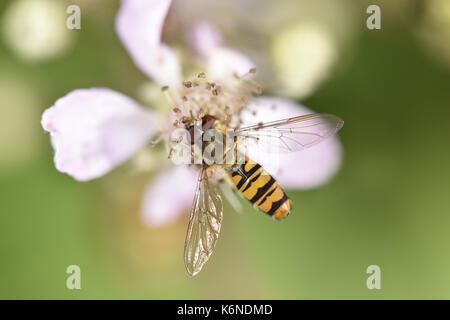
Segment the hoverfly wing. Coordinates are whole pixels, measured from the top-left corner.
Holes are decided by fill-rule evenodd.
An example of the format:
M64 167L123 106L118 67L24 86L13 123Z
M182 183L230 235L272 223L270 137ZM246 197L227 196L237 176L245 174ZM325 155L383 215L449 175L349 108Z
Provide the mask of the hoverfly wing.
M220 231L223 214L222 199L215 187L208 180L206 168L202 168L199 179L192 209L190 215L184 250L184 259L187 272L192 276L197 274L210 257L216 244Z
M310 114L297 117L260 124L242 128L236 130L236 134L246 145L251 146L255 145L269 152L274 152L287 153L299 151L315 145L319 143L342 128L344 121L338 117L330 114Z

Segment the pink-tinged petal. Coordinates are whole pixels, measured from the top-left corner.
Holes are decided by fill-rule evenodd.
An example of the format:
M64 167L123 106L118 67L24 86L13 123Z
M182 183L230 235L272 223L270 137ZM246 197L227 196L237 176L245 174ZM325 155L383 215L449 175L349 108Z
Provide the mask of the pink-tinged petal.
M313 188L324 184L330 180L340 167L342 152L342 146L337 136L333 136L326 139L319 144L307 149L298 152L286 154L277 154L278 159L273 158L274 155L265 155L253 147L249 147L248 152L249 156L262 165L276 178L284 188L303 189ZM266 122L314 113L313 111L290 100L273 97L261 97L255 99L242 113L243 127L255 124L262 122Z
M194 197L199 174L197 170L189 168L185 166L177 166L166 170L157 176L155 180L151 182L144 195L142 206L142 216L145 222L150 226L163 226L175 221L182 213L187 213L192 205Z
M161 42L161 34L164 23L171 1L169 0L123 0L116 18L116 30L119 37L135 63L144 73L162 85L171 85L180 82L180 67L178 59L175 54L168 46Z
M211 78L216 79L223 79L231 76L234 74L241 76L247 73L250 69L255 67L255 64L251 60L241 53L230 49L221 47L217 47L216 49L211 52L207 60L207 66L208 74Z
M214 26L207 22L203 21L202 22L196 23L188 29L186 36L188 44L196 54L201 55L199 56L207 57L211 55L215 49L223 44L223 40L222 36L218 30Z
M103 175L130 157L147 142L150 137L155 134L158 129L157 118L154 114L143 108L127 96L106 88L76 89L58 100L55 104L44 112L41 121L43 128L51 134L51 141L55 151L54 160L57 169L68 174L77 180L84 181L99 177Z

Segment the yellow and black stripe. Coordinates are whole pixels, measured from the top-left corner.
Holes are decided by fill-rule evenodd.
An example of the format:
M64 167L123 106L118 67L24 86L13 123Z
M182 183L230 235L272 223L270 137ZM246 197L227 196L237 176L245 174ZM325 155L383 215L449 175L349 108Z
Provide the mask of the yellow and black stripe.
M252 162L247 156L244 163L240 165L236 165L231 168L228 173L233 183L243 196L253 204L257 208L275 218L280 219L284 218L288 216L291 208L289 199L276 180L265 170L258 163Z

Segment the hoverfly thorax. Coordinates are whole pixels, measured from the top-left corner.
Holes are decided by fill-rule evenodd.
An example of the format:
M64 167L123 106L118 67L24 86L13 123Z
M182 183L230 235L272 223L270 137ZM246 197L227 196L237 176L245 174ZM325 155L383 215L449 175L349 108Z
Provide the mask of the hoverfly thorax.
M202 117L200 121L200 125L197 123L192 124L187 126L187 130L189 134L191 144L194 144L197 139L202 139L202 136L204 132L212 128L213 128L215 121L216 123L216 119L215 117L210 115L205 115L207 116Z
M220 163L223 156L223 147L225 143L225 140L221 131L217 130L214 126L218 119L211 115L204 115L200 121L195 121L192 125L188 125L187 130L190 140L190 148L195 149L190 152L196 155L196 150L201 150L202 158L202 165L210 165Z

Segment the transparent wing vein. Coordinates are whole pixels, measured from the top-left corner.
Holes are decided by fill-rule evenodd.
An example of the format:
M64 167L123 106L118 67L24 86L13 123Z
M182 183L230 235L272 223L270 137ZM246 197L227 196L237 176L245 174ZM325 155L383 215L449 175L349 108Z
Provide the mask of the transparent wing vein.
M222 200L217 190L208 180L206 169L202 169L200 175L193 205L190 216L186 239L185 243L184 254L185 265L186 269L191 276L195 275L199 272L210 257L216 244L220 231L223 214Z
M249 146L256 146L268 152L277 152L286 153L299 151L315 145L319 143L328 137L336 133L343 125L343 120L336 116L329 114L311 114L292 118L270 122L237 129L236 132L242 142Z

